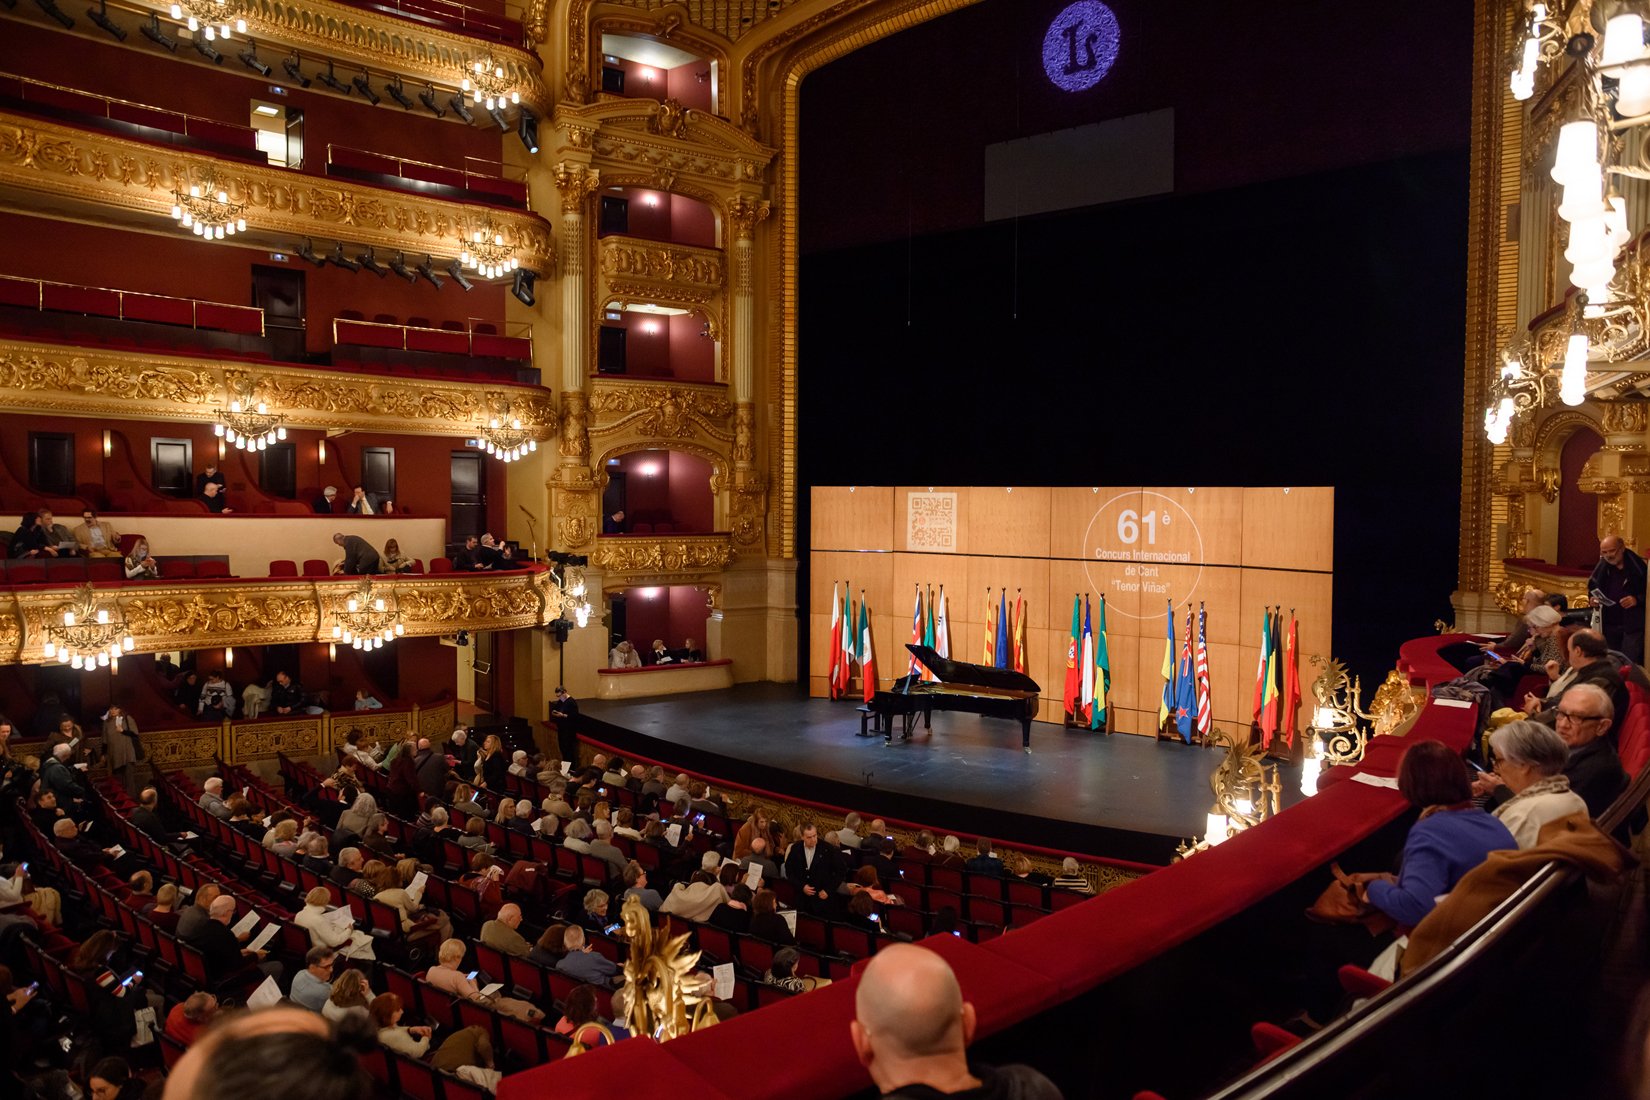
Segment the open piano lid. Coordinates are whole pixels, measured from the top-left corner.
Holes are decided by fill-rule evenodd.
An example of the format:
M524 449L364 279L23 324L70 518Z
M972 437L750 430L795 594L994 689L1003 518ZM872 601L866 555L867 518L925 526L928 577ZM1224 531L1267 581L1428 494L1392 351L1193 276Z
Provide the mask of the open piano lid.
M1010 669L985 666L950 660L937 654L933 649L925 645L906 643L905 648L921 663L947 684L968 685L1001 691L1040 694L1040 686L1026 674Z

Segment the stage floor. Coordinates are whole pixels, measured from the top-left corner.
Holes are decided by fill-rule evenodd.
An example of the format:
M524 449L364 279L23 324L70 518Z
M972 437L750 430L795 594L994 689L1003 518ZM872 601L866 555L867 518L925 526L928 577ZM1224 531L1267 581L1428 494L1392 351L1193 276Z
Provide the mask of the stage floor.
M964 714L935 713L931 736L918 728L912 740L885 747L881 735L861 739L856 704L809 698L795 685L747 684L725 691L644 700L580 702L589 735L628 751L749 785L879 815L935 824L952 830L1142 862L1166 864L1179 840L1201 834L1213 797L1208 779L1221 760L1220 752L1126 734L1105 736L1033 722L1030 755L1021 750L1019 723ZM1299 798L1295 770L1283 769L1284 804Z

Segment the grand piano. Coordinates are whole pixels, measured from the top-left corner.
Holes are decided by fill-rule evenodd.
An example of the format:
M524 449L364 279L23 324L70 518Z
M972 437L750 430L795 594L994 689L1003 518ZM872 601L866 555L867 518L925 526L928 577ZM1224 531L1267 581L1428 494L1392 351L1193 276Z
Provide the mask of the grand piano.
M1030 753L1030 725L1038 710L1040 686L1028 676L1017 671L953 661L923 645L907 644L905 648L939 679L925 682L918 676L908 676L895 681L889 690L878 690L869 705L867 717L873 724L868 732L883 732L886 745L892 742L895 717L900 718L902 740L911 738L918 714L922 716L924 729L931 729L931 715L934 710L973 713L984 716L1017 719L1022 725L1022 746Z

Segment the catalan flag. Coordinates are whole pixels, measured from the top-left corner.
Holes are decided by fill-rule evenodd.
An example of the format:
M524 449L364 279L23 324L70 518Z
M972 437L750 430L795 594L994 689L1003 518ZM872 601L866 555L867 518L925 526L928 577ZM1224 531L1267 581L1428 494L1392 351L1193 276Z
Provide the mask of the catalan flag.
M1298 711L1302 696L1298 664L1298 624L1292 609L1284 651L1284 684L1282 714L1280 729L1293 749L1298 716Z
M1012 646L1014 671L1025 673L1027 669L1026 636L1026 608L1024 599L1017 594L1013 626L1013 637Z
M981 666L995 667L995 649L997 633L996 608L990 599L990 590L988 587L987 604L987 610L985 619Z

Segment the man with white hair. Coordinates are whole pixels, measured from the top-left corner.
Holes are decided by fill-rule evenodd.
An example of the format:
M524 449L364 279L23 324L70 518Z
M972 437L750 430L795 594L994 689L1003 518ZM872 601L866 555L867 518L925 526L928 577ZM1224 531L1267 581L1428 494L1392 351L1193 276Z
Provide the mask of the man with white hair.
M1595 684L1582 682L1564 691L1554 712L1556 732L1568 747L1568 759L1562 770L1571 790L1585 802L1589 815L1596 818L1611 805L1627 786L1628 781L1615 747L1607 737L1616 713L1610 692ZM1475 779L1474 795L1491 792L1491 808L1495 809L1513 797L1513 792L1491 772Z
M274 977L278 980L283 968L277 960L264 961L268 952L246 950L229 926L236 920L236 902L233 896L224 893L212 901L208 909L208 920L196 937L195 944L204 956L207 975L214 986L220 986L227 980L232 980L255 967L266 976Z
M468 776L473 774L475 762L480 748L469 737L466 729L460 727L454 729L445 748L445 754L453 759L453 768L460 776Z
M509 774L519 777L526 777L528 770L528 763L529 757L526 751L517 749L513 752L508 770Z
M68 813L76 817L85 816L87 793L70 762L74 749L66 743L60 743L53 747L51 755L41 768L40 781L42 790L54 793L60 806Z
M673 805L688 795L690 777L685 773L678 773L675 777L674 783L665 791L664 800L668 804Z
M589 854L601 859L609 865L612 878L621 875L629 858L612 843L613 829L610 820L600 819L594 823L594 839L588 843Z
M1061 1100L1060 1090L1037 1070L1020 1064L996 1068L967 1062L966 1049L975 1034L976 1018L973 1005L964 1000L955 975L942 957L924 947L895 943L882 948L863 969L856 991L856 1019L849 1024L854 1051L883 1096L918 1097L955 1095L994 1100Z
M221 777L213 776L205 780L202 785L202 793L197 803L214 816L226 820L231 815L222 795L224 783Z
M1053 880L1052 886L1059 889L1066 889L1086 894L1093 894L1093 889L1086 878L1081 872L1080 866L1076 858L1068 856L1062 860L1061 874Z
M505 903L498 911L496 917L483 923L480 932L480 939L483 944L510 956L526 958L530 952L532 946L518 931L523 918L521 907L514 903Z
M849 813L845 819L844 824L840 829L836 830L836 843L842 848L857 848L860 844L859 830L862 823L861 817L856 813Z
M576 924L570 924L566 931L564 941L566 953L556 966L557 970L579 981L610 989L621 974L618 965L595 951L586 941L584 928Z
M78 826L72 819L65 817L56 820L52 827L56 846L72 864L87 870L101 866L113 864L121 854L118 847L100 848L82 837Z

